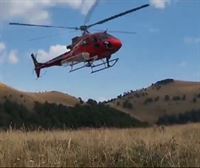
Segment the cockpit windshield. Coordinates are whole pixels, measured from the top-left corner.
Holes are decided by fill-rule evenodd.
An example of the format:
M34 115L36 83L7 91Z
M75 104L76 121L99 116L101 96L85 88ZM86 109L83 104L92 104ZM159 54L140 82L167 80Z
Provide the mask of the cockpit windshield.
M103 41L108 39L109 38L114 38L114 37L106 32L105 32L101 34L100 39Z

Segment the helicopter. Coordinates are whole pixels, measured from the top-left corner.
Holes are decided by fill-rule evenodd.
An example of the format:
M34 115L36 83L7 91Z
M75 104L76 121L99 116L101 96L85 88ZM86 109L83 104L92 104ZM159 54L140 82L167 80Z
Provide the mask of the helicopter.
M39 27L52 28L58 28L65 29L78 30L82 32L82 35L72 38L72 43L65 48L69 49L64 53L46 62L42 63L38 62L36 58L36 54L32 53L31 56L34 64L34 68L37 78L39 78L41 69L50 67L55 66L70 66L71 68L69 72L73 72L87 67L91 68L91 73L95 73L112 67L118 62L119 58L111 59L112 55L118 51L122 46L122 42L117 38L110 34L106 31L94 33L89 33L89 29L97 25L105 23L109 21L120 17L136 11L149 6L149 4L144 4L144 5L134 8L112 16L88 25L85 24L79 27L72 27L58 26L46 25L30 24L13 22L9 23L10 25L25 26ZM103 61L99 63L95 63L98 61Z

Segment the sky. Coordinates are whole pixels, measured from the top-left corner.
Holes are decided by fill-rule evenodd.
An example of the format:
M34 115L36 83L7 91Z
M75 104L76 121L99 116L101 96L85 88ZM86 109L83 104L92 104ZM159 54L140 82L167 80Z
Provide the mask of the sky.
M87 14L91 7L95 4L96 0L0 0L0 81L10 86L20 90L33 92L44 91L60 91L86 100L92 98L101 101L113 98L126 91L140 89L146 87L159 80L170 78L187 81L200 81L200 23L199 19L200 15L200 0L99 0L97 5L92 14L89 22L89 24L124 11L144 4L149 3L150 7L138 11L95 27L96 29L111 30L133 31L137 34L131 35L115 33L110 33L122 41L122 48L111 57L113 58L119 58L119 62L112 68L94 74L90 74L90 69L84 69L73 73L69 73L70 67L53 67L48 69L42 70L41 78L37 79L34 71L34 67L30 57L31 53L37 53L37 59L42 62L57 56L66 51L66 46L71 43L71 38L81 34L77 31L13 26L8 25L9 22L17 22L37 24L42 24L66 26L78 26L82 25Z

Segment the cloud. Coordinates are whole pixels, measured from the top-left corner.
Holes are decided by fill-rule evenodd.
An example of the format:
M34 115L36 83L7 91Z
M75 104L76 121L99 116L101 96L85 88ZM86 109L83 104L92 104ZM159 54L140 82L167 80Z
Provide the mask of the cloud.
M187 66L187 62L185 61L181 61L178 65L178 66L183 68Z
M0 42L0 63L3 63L4 61L5 56L6 52L6 45L2 42Z
M1 42L0 43L0 64L5 63L5 61L8 61L8 63L13 64L17 64L19 61L17 54L17 50L14 50L8 51L6 46L5 43Z
M37 58L39 62L44 62L56 57L66 52L67 51L66 46L62 45L53 45L55 46L50 46L49 50L48 51L42 50L43 49L38 50L37 54Z
M200 44L200 37L185 37L184 39L184 43L187 44Z
M0 2L0 21L4 21L13 19L27 21L25 22L32 23L47 23L51 21L50 15L49 13L49 9L56 6L64 6L72 8L78 10L83 14L86 15L87 13L92 7L96 2L96 0L33 0L6 0L8 1L4 0Z
M17 64L19 61L17 54L17 51L16 50L12 50L12 52L11 50L8 56L8 60L10 64Z
M165 7L170 4L171 0L150 0L150 4L156 8L161 9L167 8Z
M4 51L6 48L5 44L2 42L0 42L0 53Z

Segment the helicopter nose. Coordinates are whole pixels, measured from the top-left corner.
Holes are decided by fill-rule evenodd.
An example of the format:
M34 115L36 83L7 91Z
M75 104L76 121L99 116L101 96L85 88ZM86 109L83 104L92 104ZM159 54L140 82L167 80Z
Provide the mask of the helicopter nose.
M122 44L120 40L118 39L113 39L110 41L112 45L113 45L116 50L119 50L121 48Z

